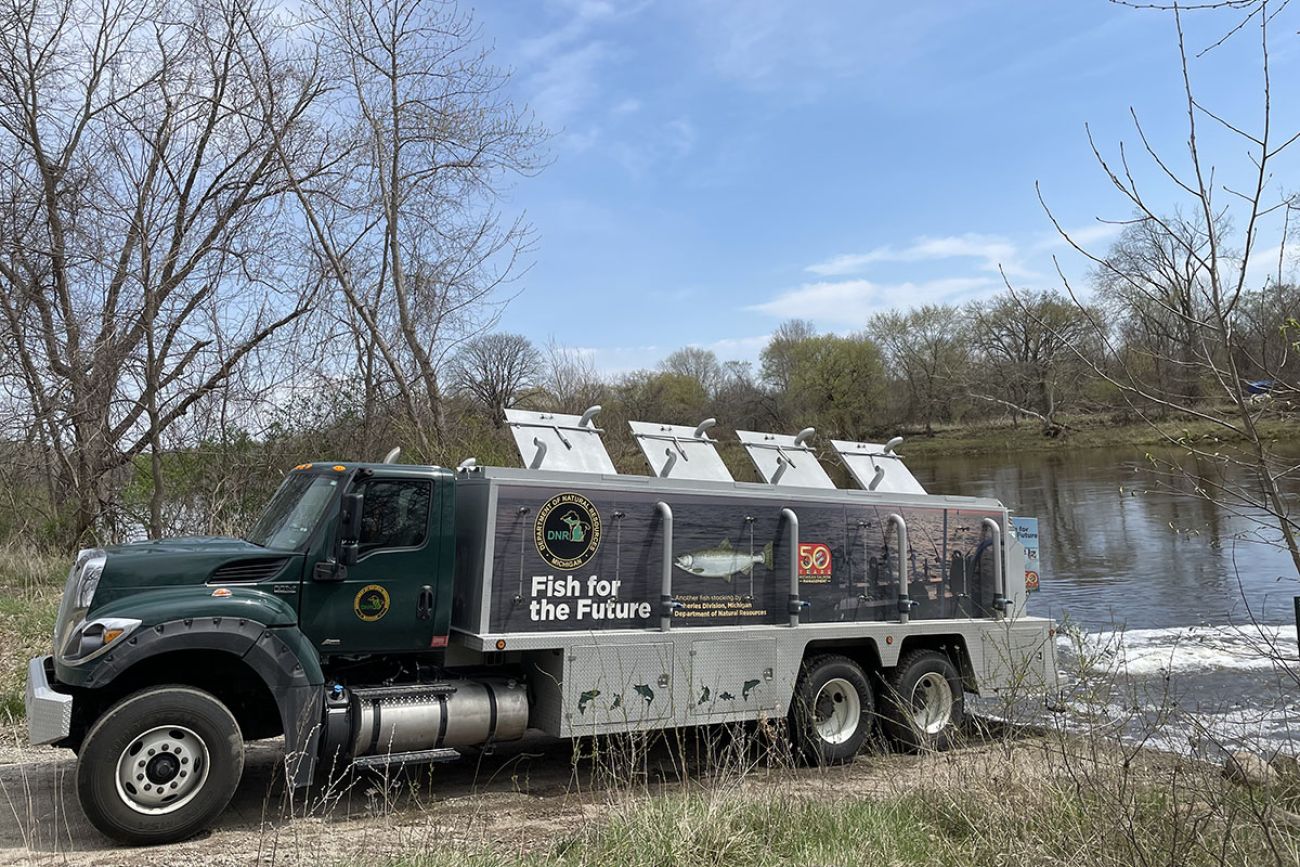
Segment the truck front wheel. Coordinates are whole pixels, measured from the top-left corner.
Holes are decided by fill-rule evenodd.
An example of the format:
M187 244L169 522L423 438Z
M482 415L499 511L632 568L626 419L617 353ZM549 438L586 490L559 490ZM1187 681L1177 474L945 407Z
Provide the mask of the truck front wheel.
M871 731L875 709L870 683L862 667L847 657L836 655L824 655L808 659L805 663L793 696L791 719L796 748L803 759L816 764L831 764L850 760L858 753Z
M207 828L226 807L236 788L243 770L244 748L238 723L225 705L208 693L188 687L172 686L141 690L113 705L91 728L81 747L77 771L78 798L88 819L101 832L118 841L135 845L159 844L183 840Z

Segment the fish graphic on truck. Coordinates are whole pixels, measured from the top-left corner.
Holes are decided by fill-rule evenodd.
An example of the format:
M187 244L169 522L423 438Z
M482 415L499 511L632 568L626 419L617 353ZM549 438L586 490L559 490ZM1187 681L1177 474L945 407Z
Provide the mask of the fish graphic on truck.
M697 576L704 577L723 578L729 582L736 573L750 574L755 566L760 564L770 570L773 568L773 543L767 543L759 554L752 554L735 550L729 540L724 540L716 547L678 555L674 561L676 567Z

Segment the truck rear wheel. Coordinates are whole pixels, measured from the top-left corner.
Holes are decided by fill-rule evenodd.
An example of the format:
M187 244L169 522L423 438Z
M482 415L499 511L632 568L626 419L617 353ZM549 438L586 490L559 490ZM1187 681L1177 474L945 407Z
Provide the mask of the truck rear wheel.
M82 746L77 767L77 796L88 819L99 831L118 841L139 846L181 841L207 828L226 807L237 786L243 770L244 747L238 723L225 705L208 693L188 687L170 686L140 691L114 704L91 728Z
M869 735L875 711L874 699L869 681L861 666L847 657L836 655L811 657L805 663L793 696L791 720L796 749L801 757L816 764L831 764L850 760L857 754Z
M951 745L964 719L964 693L961 675L947 655L933 650L921 650L908 654L900 660L887 684L883 720L885 732L896 746L908 751L929 750L945 750Z

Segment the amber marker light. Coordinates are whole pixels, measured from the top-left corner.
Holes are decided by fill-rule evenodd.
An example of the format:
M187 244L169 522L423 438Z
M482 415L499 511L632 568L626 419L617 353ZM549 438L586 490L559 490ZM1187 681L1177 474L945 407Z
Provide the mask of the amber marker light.
M892 645L894 639L892 635L887 635L885 639L887 645Z
M346 467L342 465L336 465L331 468L337 472L342 472L346 470Z
M506 646L506 641L503 639L498 639L495 644L496 650L500 651L504 650Z
M232 596L232 591L227 588L216 588L210 596L218 598L224 598Z

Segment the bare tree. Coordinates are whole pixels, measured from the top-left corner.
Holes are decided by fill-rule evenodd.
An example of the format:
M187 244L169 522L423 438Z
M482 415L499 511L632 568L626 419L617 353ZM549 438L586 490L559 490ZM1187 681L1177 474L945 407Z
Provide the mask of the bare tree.
M970 355L963 319L959 309L949 305L926 305L908 312L892 311L874 316L866 329L882 348L890 375L900 378L904 388L908 414L924 422L926 434L933 437L933 421L952 417L954 403L962 391L961 386L969 367Z
M504 410L515 405L519 399L538 386L543 370L541 354L525 336L508 333L493 333L473 338L466 342L451 360L449 367L453 386L472 397L487 410L495 427L501 427L504 420Z
M551 339L546 348L544 387L548 394L553 408L558 411L579 413L600 400L606 388L596 369L592 355L580 349L564 346Z
M530 236L523 219L503 220L497 206L507 178L538 170L542 131L502 95L507 75L490 65L488 51L478 44L474 23L449 0L313 0L322 55L332 60L339 88L319 116L327 131L321 147L331 156L332 174L315 181L295 176L295 188L322 271L366 334L356 345L359 364L380 363L406 417L408 432L424 459L437 457L444 437L442 365L459 341L491 324L502 300L497 293L519 274ZM285 170L294 171L293 160L284 159Z
M1223 37L1252 33L1258 40L1262 86L1252 125L1221 114L1204 104L1195 93L1181 6L1170 7L1181 60L1187 150L1178 161L1154 147L1136 113L1132 115L1140 148L1158 178L1170 184L1182 201L1174 209L1152 197L1124 148L1109 157L1093 142L1094 155L1111 184L1135 215L1118 248L1105 255L1088 251L1052 218L1063 238L1092 264L1100 284L1117 288L1131 314L1159 318L1170 326L1172 336L1136 356L1101 316L1089 316L1091 327L1106 352L1091 368L1117 391L1129 407L1176 447L1175 458L1154 460L1170 474L1173 489L1216 501L1253 527L1253 536L1285 547L1300 577L1300 527L1284 489L1293 485L1300 469L1280 451L1260 423L1271 410L1268 400L1257 400L1248 377L1266 377L1278 391L1294 391L1297 382L1287 380L1286 353L1252 355L1248 330L1242 328L1243 311L1248 310L1252 277L1282 267L1300 199L1280 186L1275 175L1281 158L1300 138L1300 131L1277 131L1272 108L1271 32L1286 3L1259 2L1206 4L1246 12ZM1226 165L1203 149L1207 125L1247 153L1246 162ZM1160 421L1167 416L1200 421L1221 432L1207 446ZM1148 375L1153 363L1181 371L1182 387L1164 389ZM1278 248L1260 262L1266 239L1278 241ZM1224 446L1223 438L1244 445ZM1283 25L1290 39L1295 27Z
M1069 403L1077 401L1088 368L1079 358L1091 356L1088 346L1093 319L1065 297L1054 291L1002 295L968 305L968 334L975 353L983 363L972 370L966 387L971 396L1039 420L1046 435L1057 436L1067 427L1059 416Z
M0 11L0 312L10 336L1 352L11 365L10 386L27 397L29 422L42 448L52 503L64 510L64 539L77 539L93 529L128 463L149 451L157 495L160 499L162 434L277 334L306 314L308 302L281 256L286 228L280 207L286 187L279 154L292 154L305 178L314 173L300 158L298 128L320 90L317 80L290 69L275 50L255 74L233 60L254 27L268 46L277 41L266 13L233 0L104 0L17 0ZM158 508L154 508L150 530L159 531Z

